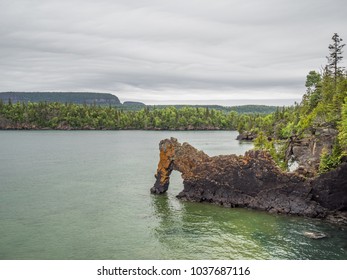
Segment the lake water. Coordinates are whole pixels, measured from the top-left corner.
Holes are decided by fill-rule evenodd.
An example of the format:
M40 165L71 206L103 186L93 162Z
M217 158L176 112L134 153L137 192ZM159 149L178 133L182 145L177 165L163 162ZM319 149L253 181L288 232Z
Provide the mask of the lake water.
M172 136L182 142L186 141L210 155L234 153L241 154L252 146L248 143L241 144L235 140L237 132L184 132L116 131L0 131L0 259L347 259L346 229L323 221L290 216L274 215L259 211L243 209L229 209L213 205L179 201L175 196L184 188L179 174L174 172L168 194L159 196L151 195L149 190L154 184L154 177L159 157L158 145L160 140ZM319 231L327 234L328 238L315 241L303 235L303 231Z

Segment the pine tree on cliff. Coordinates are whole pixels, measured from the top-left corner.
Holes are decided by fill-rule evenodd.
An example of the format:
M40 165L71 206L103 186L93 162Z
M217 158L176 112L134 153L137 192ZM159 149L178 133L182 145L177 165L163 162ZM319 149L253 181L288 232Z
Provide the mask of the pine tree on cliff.
M344 102L345 94L345 85L344 87L345 80L345 76L344 67L340 66L340 64L343 58L343 48L346 44L342 44L342 40L336 32L332 37L333 43L329 45L329 56L327 56L328 63L325 68L323 73L322 86L322 104L317 104L322 107L322 112L327 114L326 115L325 121L332 124L336 126L341 118L341 107Z
M328 61L327 70L328 68L329 74L330 72L334 79L335 90L336 92L337 78L343 74L344 67L339 66L338 64L340 63L343 58L342 54L344 50L342 50L345 45L345 44L340 43L344 40L336 33L335 32L332 38L333 42L333 43L329 45L329 56L326 57Z

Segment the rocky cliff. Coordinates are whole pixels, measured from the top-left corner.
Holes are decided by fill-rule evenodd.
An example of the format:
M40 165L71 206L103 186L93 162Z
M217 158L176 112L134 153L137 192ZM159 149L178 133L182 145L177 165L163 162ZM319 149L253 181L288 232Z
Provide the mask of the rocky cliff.
M277 167L269 154L262 151L248 151L244 156L228 155L210 157L201 151L199 151L187 143L180 144L175 138L162 140L159 145L160 159L156 175L156 182L151 189L152 193L158 194L166 192L169 186L169 180L172 169L181 172L183 180L184 188L182 192L178 194L179 198L191 201L216 203L228 207L246 207L280 213L302 215L312 217L325 217L332 213L339 211L346 213L347 207L347 163L343 164L335 170L318 177L308 179L295 173L284 173Z
M286 153L286 159L289 163L292 162L297 162L297 172L307 177L312 177L316 176L319 168L320 160L321 155L324 149L329 155L332 151L332 149L336 139L338 132L336 129L328 127L319 127L312 129L311 134L304 137L298 137L294 136L289 139L288 147Z

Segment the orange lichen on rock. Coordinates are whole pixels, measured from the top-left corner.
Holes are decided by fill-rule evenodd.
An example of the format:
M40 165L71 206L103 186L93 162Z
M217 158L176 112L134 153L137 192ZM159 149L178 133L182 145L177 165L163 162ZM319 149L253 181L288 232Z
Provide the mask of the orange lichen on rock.
M175 152L174 148L172 144L169 144L165 146L165 149L161 149L160 152L160 159L158 164L157 173L157 174L160 173L161 174L160 178L160 182L161 184L165 184L169 179L170 173L171 175L170 165L171 165L174 158Z

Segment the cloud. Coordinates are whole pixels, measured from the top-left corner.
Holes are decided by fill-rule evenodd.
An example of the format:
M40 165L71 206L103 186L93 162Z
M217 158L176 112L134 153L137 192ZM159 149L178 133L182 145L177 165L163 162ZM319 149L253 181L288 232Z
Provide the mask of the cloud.
M296 1L282 0L249 1L227 0L212 1L202 0L120 0L116 1L106 0L93 1L89 0L25 0L0 0L0 91L17 90L29 91L38 90L80 90L112 92L124 100L130 99L159 101L178 100L223 100L239 98L296 98L304 92L305 75L312 69L318 69L326 63L327 47L334 32L338 32L342 38L347 38L345 28L347 21L344 13L347 3L341 0Z

